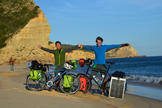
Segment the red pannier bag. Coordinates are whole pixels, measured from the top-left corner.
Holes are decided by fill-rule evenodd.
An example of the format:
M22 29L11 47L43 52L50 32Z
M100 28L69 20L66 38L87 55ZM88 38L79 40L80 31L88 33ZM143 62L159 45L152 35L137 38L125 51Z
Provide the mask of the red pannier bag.
M80 81L81 85L80 87L80 91L82 91L86 92L87 86L87 78L85 77L80 77Z

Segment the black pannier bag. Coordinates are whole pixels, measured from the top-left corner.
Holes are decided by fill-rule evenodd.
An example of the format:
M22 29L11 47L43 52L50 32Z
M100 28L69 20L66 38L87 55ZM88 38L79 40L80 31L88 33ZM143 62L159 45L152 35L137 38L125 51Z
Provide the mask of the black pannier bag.
M125 78L126 77L125 72L117 71L113 73L112 76L112 77Z
M36 60L34 60L30 63L32 63L31 69L36 70L44 70L43 67L43 65L37 62L39 61Z

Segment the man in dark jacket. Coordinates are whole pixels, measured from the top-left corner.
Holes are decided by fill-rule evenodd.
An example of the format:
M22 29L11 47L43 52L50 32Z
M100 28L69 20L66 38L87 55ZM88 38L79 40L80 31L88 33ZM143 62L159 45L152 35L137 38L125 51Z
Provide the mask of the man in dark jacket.
M72 51L73 50L77 49L77 47L75 46L71 48L65 48L67 49L62 48L62 45L60 41L56 41L55 43L56 47L56 50L51 50L43 47L39 45L38 48L39 48L50 53L54 54L55 58L55 65L58 67L62 67L64 65L65 61L65 53L68 52Z

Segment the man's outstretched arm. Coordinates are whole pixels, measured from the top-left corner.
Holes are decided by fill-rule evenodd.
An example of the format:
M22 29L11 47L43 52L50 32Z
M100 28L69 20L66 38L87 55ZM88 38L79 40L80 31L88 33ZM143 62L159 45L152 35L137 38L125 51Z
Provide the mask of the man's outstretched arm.
M39 45L38 48L39 48L45 51L50 53L54 53L55 51L56 50L51 50L47 48L45 48Z
M63 45L62 46L65 52L72 52L74 50L80 49L76 46L73 46L65 48L67 47Z
M124 43L126 44L122 44L110 45L103 45L108 49L106 50L111 50L111 49L123 47L127 46L131 46L130 45L129 43Z
M77 46L81 49L84 49L94 51L94 46L87 46L79 45Z

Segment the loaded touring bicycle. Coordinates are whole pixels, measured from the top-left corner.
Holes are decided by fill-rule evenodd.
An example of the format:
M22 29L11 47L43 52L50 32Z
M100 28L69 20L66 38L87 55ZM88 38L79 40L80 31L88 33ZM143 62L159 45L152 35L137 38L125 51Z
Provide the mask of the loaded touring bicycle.
M83 73L79 74L80 82L81 82L81 86L80 90L84 92L85 94L87 91L91 91L89 92L94 93L90 90L92 89L92 85L94 85L98 87L101 91L107 95L111 96L110 93L111 92L113 91L114 94L120 95L120 96L116 96L120 98L122 94L123 95L123 92L124 94L127 87L126 78L124 77L126 77L124 72L116 71L111 74L109 72L111 65L113 65L116 63L112 62L107 62L106 67L106 72L101 69L102 70L98 70L94 68L93 69L94 65L94 64L93 60L89 59L87 60L83 60L85 61L81 60L83 61L80 66L85 66L85 64L87 65L87 69L85 73ZM114 78L117 78L118 82L119 83L112 83L112 82ZM121 79L123 80L124 78L124 82L122 86L122 84L119 84ZM92 70L96 72L97 73L96 75L92 75ZM122 93L121 94L118 93L116 92L120 92ZM123 88L119 90L118 88Z
M37 61L27 62L27 67L30 68L30 72L26 79L26 89L30 90L39 91L47 89L50 90L54 88L56 90L65 93L69 94L73 94L77 92L79 90L80 86L80 82L77 75L75 71L71 72L72 69L73 71L74 66L70 65L69 63L65 63L63 67L64 68L62 68L55 70L48 70L47 72L47 68L49 69L48 65L43 65L37 62Z

